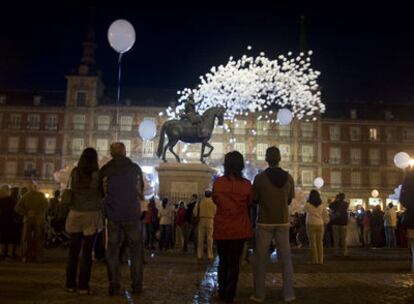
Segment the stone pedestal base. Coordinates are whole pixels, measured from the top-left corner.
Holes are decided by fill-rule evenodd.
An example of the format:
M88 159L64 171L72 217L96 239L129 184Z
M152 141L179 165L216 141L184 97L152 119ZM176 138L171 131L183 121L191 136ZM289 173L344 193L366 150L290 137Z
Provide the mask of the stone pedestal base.
M160 199L167 197L172 203L177 203L182 200L189 203L192 193L196 193L200 198L204 193L205 189L209 187L212 181L212 176L213 170L206 164L201 164L168 163L162 163L155 169L158 171L159 183L159 195Z

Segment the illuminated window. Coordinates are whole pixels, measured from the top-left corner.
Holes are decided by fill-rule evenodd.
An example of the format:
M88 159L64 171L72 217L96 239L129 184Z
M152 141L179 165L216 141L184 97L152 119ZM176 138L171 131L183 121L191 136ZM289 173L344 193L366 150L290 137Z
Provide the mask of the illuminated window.
M256 147L256 152L257 160L265 160L266 151L269 145L265 143L258 143Z
M45 144L44 149L45 154L54 154L56 149L56 138L48 137L50 138L45 138Z
M97 129L100 130L105 131L109 129L110 123L110 116L106 115L100 115L99 117L98 115L97 125Z
M256 122L256 129L257 135L264 135L262 136L268 135L269 127L269 122L260 120Z
M71 147L73 156L74 155L80 155L84 148L84 139L82 138L73 138L72 141L72 145Z
M49 179L49 180L53 179L53 175L55 170L53 162L45 162L43 166L43 176L45 179Z
M379 140L379 132L378 128L369 128L369 140L371 141L375 141Z
M370 164L373 165L379 165L380 163L380 150L378 149L370 149L369 152L369 156Z
M247 122L244 120L238 120L234 122L234 134L240 135L244 135L246 132Z
M98 154L103 155L108 155L109 140L107 139L98 138L96 141L96 149L98 153Z
M341 137L341 130L339 126L330 126L329 129L329 136L331 141L339 141Z
M341 161L341 149L338 147L332 147L330 148L329 163L332 164L339 164Z
M350 140L353 141L360 141L361 139L361 131L360 127L350 127Z
M144 140L142 144L142 156L145 157L153 157L154 155L154 141L150 140L149 141L145 140Z
M284 137L289 137L291 134L291 126L289 125L279 125L279 136Z
M355 187L359 187L361 184L361 172L356 171L352 171L354 172L351 172L351 177L350 175L351 181L351 186Z
M244 156L246 152L246 147L245 143L241 143L237 142L234 145L234 150L238 151L239 152Z
M301 153L302 161L305 162L313 162L314 160L314 146L312 145L302 145L301 149Z
M301 174L302 186L313 186L314 174L313 170L302 170Z
M6 177L11 178L16 177L17 173L17 162L15 161L7 161L6 164L5 169L5 173Z
M291 157L291 152L290 145L288 144L281 144L280 143L279 148L281 155L281 161L290 161Z
M120 130L123 131L130 131L132 130L133 118L132 116L121 116L120 119Z
M314 124L309 122L304 122L306 123L301 123L301 134L303 138L312 138L314 135Z
M86 119L84 114L75 114L73 117L73 125L75 130L83 130L85 129L85 125Z
M331 187L334 188L338 188L340 187L342 182L341 173L340 171L331 171L330 177Z
M57 130L58 124L58 116L56 115L48 115L46 116L45 129L48 130Z

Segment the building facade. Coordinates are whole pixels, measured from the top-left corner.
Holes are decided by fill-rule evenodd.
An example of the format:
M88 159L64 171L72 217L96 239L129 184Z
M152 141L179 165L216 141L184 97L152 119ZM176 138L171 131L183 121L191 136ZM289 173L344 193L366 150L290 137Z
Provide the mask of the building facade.
M159 90L151 91L145 99L139 94L125 94L120 105L116 106L115 99L106 94L101 78L95 67L93 35L89 34L88 39L83 45L83 55L78 69L67 76L67 90L51 97L47 92L37 95L4 91L0 93L0 183L23 185L33 179L37 180L45 191L50 192L58 186L52 174L65 166L75 166L83 148L93 147L97 150L101 161L109 160L109 144L117 140L124 142L129 157L140 164L152 180L156 174L154 169L160 162L156 156L160 128L167 118L162 114L175 94L157 98ZM312 122L294 121L288 126L280 126L267 120L268 113L254 113L226 122L230 131L220 127L215 128L211 142L215 149L206 162L220 173L224 153L238 149L246 158L246 176L252 180L255 174L266 167L265 154L267 147L275 145L280 148L282 156L282 166L292 174L298 187L306 191L310 190L316 177L322 177L325 183L321 192L325 199L333 197L339 192L344 192L353 205L377 204L379 200L370 197L373 189L378 190L383 202L401 182L404 173L394 166L393 159L396 152L405 151L414 156L414 124L406 114L413 111L393 106L389 109L384 105L367 107L366 104L348 105L344 112L344 105L327 105L327 114ZM176 147L179 156L186 162L197 162L200 155L200 144L186 145L180 142ZM158 134L152 141L144 141L139 137L138 126L144 120L153 120L157 126ZM376 115L365 115L370 109L374 109ZM171 153L167 152L167 159L175 161Z

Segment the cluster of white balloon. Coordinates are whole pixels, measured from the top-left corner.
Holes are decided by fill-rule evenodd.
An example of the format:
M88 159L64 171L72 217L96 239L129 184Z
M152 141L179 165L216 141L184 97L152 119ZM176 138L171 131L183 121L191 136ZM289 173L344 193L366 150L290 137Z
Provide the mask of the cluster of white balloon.
M119 107L120 97L121 71L121 65L122 55L128 51L132 48L136 40L136 36L134 28L130 22L126 20L122 19L118 19L111 24L108 30L108 40L111 47L119 54L118 67L118 88L117 97L116 120L116 140L118 140ZM143 120L139 126L139 133L142 139L146 140L150 140L154 138L156 134L156 126L153 120Z

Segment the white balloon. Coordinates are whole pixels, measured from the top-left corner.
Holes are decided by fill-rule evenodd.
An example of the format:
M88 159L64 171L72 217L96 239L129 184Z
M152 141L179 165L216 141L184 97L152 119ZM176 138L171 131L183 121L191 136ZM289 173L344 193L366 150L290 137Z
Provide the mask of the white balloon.
M375 189L373 191L372 189L371 195L372 197L377 198L379 195L379 191Z
M319 177L316 177L314 180L314 186L319 189L323 187L324 183L324 182L323 178Z
M135 42L136 37L134 28L131 23L126 20L122 19L118 19L111 24L108 30L108 39L109 43L114 50L121 54L126 52L131 49Z
M401 169L405 169L406 168L410 165L410 161L411 159L409 155L405 152L398 152L394 157L394 162L397 167Z
M285 109L280 109L277 114L277 118L278 118L280 126L281 125L289 125L291 122L293 117L292 112L288 109L283 108Z
M143 140L152 140L156 135L156 126L153 120L144 120L140 123L139 128L139 134Z

